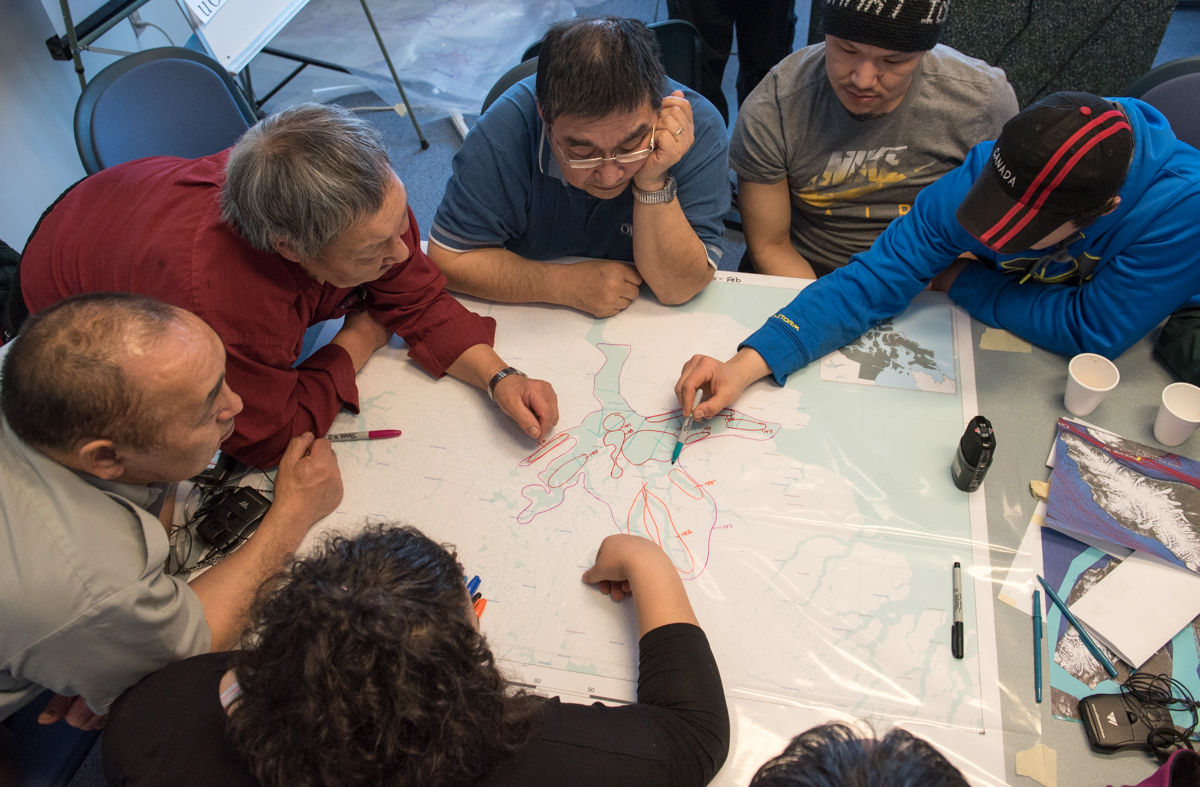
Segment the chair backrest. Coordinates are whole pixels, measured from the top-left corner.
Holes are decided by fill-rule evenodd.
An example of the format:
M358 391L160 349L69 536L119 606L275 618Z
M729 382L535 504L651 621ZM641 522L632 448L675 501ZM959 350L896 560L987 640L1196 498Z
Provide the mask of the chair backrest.
M1129 96L1142 99L1156 108L1166 116L1176 136L1181 140L1200 149L1200 55L1168 62L1153 69L1134 82L1126 92Z
M496 83L485 98L480 113L486 112L490 105L512 86L523 79L536 73L538 60L536 56L522 62L505 73Z
M701 41L699 33L691 23L680 19L674 19L652 24L648 26L655 34L660 46L662 63L667 76L693 90L698 90L700 85L701 59Z
M662 63L668 77L694 90L699 90L701 65L701 41L699 33L691 23L680 19L672 19L651 24L647 26L655 35L660 46ZM543 42L539 40L529 46L522 56L522 61L538 57Z
M186 48L166 47L134 53L103 69L84 89L75 111L75 132L78 151L88 175L119 163L156 154L192 158L213 154L231 146L258 118L228 73L207 56Z

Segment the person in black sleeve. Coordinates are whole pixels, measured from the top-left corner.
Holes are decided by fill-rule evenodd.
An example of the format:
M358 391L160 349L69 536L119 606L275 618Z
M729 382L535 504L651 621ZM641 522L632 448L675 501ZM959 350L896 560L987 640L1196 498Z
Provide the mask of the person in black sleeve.
M338 537L264 586L250 619L247 650L195 657L170 666L131 688L114 703L104 736L104 774L112 787L214 785L249 787L484 785L633 787L707 784L725 761L729 744L729 717L716 664L674 565L655 543L637 536L615 535L605 539L584 579L617 601L633 594L641 639L638 703L619 707L573 704L508 690L477 623L454 556L412 527L382 526L353 539Z

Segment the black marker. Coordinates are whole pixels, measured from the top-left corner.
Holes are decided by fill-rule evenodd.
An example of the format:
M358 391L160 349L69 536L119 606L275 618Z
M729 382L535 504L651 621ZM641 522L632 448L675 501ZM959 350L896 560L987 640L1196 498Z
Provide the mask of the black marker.
M962 659L964 655L964 632L961 575L960 562L955 562L953 566L953 616L952 639L952 655L957 659Z

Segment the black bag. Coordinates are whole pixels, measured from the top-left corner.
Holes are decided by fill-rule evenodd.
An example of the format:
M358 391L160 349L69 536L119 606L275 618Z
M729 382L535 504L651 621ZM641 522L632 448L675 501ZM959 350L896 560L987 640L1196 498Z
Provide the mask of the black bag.
M1156 353L1177 379L1195 385L1200 385L1200 306L1184 306L1172 314L1163 327L1161 334L1155 346Z

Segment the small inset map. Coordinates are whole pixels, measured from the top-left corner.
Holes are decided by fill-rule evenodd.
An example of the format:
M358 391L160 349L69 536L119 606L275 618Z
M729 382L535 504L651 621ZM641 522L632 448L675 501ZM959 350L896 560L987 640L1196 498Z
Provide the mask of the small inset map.
M956 390L951 309L945 304L914 303L898 317L881 320L853 343L824 357L820 365L820 378L825 381L879 386L953 394Z

